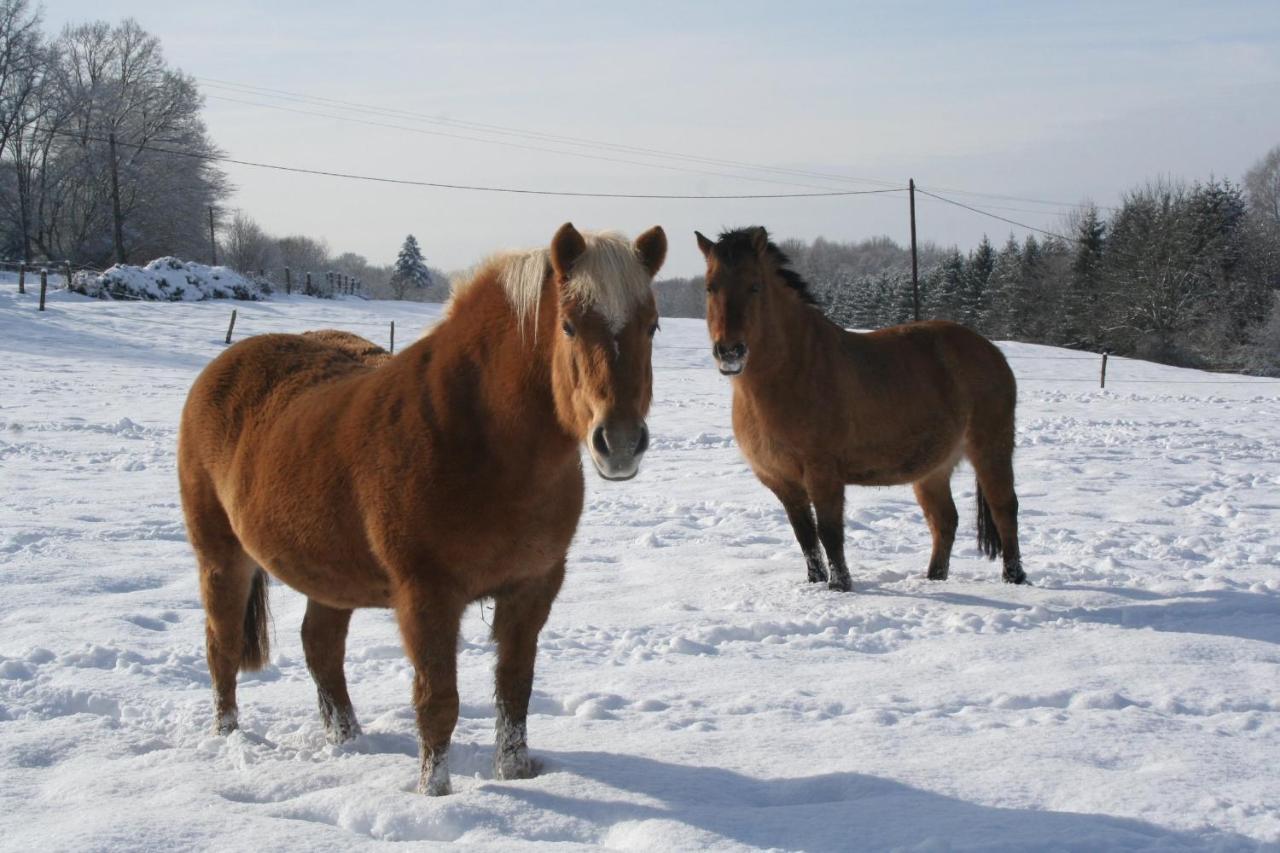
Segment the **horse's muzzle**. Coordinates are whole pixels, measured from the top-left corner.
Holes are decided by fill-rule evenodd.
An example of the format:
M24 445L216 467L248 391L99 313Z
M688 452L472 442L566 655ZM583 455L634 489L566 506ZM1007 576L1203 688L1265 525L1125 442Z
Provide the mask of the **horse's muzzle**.
M617 481L628 480L634 477L638 471L640 460L649 447L649 432L643 420L628 424L599 423L592 429L589 444L590 455L598 473L605 479Z
M713 355L717 362L718 369L722 375L732 376L740 374L745 367L747 355L747 347L745 343L740 342L730 346L726 346L718 343L713 345Z

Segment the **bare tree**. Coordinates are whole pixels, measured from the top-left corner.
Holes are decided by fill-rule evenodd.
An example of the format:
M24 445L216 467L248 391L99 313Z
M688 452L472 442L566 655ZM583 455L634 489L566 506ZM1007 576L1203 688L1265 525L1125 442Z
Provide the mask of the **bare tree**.
M1244 184L1248 197L1250 210L1273 235L1280 237L1280 144L1272 149L1249 170L1244 179Z
M30 257L30 171L22 167L31 146L27 144L31 129L44 118L50 101L45 96L49 57L41 32L39 12L31 10L28 0L0 0L0 158L9 155L0 172L0 197L9 219L5 250L19 250L24 258Z
M228 225L224 228L220 248L224 264L246 275L257 275L260 271L275 270L281 266L281 252L278 242L271 237L251 218L241 211L236 211Z

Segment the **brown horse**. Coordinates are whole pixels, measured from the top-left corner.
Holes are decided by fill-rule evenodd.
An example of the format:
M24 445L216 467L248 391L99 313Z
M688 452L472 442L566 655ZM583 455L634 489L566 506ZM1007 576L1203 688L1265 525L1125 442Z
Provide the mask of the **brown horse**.
M962 326L942 321L907 324L864 334L848 332L827 319L812 302L805 284L761 226L724 232L716 242L694 232L707 264L707 318L714 356L722 374L733 376L733 425L739 445L761 482L781 500L806 559L810 582L829 580L818 545L824 547L830 567L829 588L846 592L852 587L844 556L844 489L847 484L878 486L911 483L932 533L933 547L927 577L946 580L958 520L949 482L959 459L967 456L977 473L978 544L990 559L1003 554L1003 580L1025 583L1017 537L1017 506L1013 471L1015 380L1002 354L991 342Z
M566 223L547 249L497 256L454 294L448 316L420 341L375 367L359 340L274 334L247 339L222 353L198 376L183 411L179 441L179 478L188 533L197 558L206 616L207 655L215 692L216 732L227 733L237 728L236 671L263 667L268 654L265 570L309 598L301 635L328 737L338 743L359 733L342 669L346 635L353 608L393 607L415 675L413 694L421 751L420 790L433 795L450 792L447 752L458 714L456 656L460 619L468 603L487 596L495 600L497 743L494 768L498 778L524 778L534 773L525 739L537 639L563 578L566 554L582 510L584 485L579 445L585 443L597 471L608 479L632 478L649 443L644 420L652 395L651 341L658 319L650 282L666 256L666 235L655 227L632 244L611 233L583 235Z

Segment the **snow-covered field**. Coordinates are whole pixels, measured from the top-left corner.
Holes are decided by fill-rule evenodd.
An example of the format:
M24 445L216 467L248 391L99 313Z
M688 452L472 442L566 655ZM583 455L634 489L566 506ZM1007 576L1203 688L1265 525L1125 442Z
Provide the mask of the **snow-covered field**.
M354 617L346 667L366 735L344 748L325 744L298 636L304 600L274 584L275 656L267 671L241 677L241 733L214 738L194 562L185 540L174 474L177 414L194 375L220 350L231 307L239 310L236 335L334 326L385 342L393 318L400 347L438 317L439 306L316 300L168 305L100 302L56 292L45 315L0 278L0 847L12 850L115 849L347 850L406 840L463 842L477 848L920 850L1280 849L1280 385L1113 359L1106 391L1097 390L1095 357L1018 343L1005 346L1020 381L1018 471L1028 588L1007 587L974 546L972 473L963 467L954 480L963 521L949 583L924 581L929 535L908 488L848 490L847 526L855 595L804 584L804 565L781 509L742 463L730 430L730 384L713 370L700 321L665 320L657 345L652 448L636 481L612 485L593 477L566 584L543 636L529 730L543 774L525 782L492 779L492 651L481 607L468 612L459 662L462 710L453 753L455 796L418 797L409 669L389 613L365 610Z

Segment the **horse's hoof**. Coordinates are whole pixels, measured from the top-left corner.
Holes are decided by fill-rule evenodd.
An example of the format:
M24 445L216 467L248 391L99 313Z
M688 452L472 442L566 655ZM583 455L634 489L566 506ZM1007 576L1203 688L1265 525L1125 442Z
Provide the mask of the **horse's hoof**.
M852 592L852 585L851 578L834 578L828 581L828 589L832 591L845 592Z
M358 725L349 728L334 728L326 730L326 739L328 743L335 746L339 746L356 740L363 732Z
M526 748L515 752L505 752L498 755L495 761L495 775L497 779L507 781L533 778L536 774L536 768Z
M236 711L230 711L219 714L215 720L213 728L214 733L219 736L225 736L229 735L238 729L238 715Z
M448 758L448 751L447 747L432 754L424 754L417 791L421 794L429 796L444 796L452 793L451 780Z
M828 577L824 574L817 574L811 572L808 576L808 582L813 583L820 583L828 581Z
M1002 580L1007 583L1023 585L1028 583L1027 576L1020 564L1010 567L1006 567L1002 573Z
M939 572L939 571L930 570L927 575L927 579L931 581L946 581L948 578L948 572L944 571Z
M453 793L450 780L446 779L439 781L419 782L418 793L427 796L433 797L450 795Z
M361 728L354 717L341 716L327 723L325 727L327 742L336 746L344 744L354 740L362 734Z

